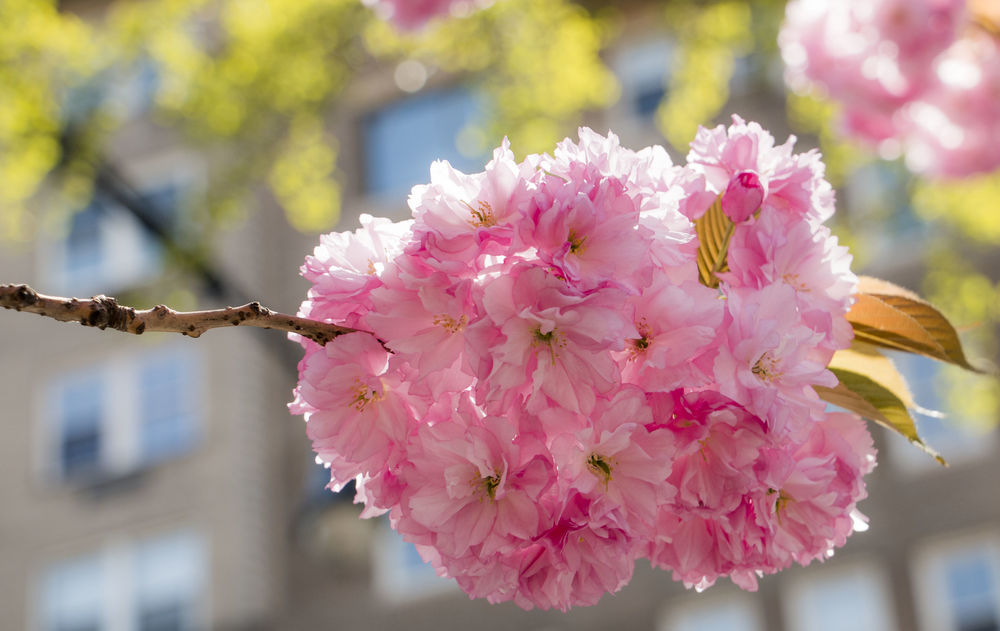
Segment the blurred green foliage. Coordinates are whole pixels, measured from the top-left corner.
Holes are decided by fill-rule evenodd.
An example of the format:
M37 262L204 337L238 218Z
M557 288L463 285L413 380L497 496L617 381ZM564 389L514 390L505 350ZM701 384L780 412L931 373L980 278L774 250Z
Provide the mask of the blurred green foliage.
M415 34L403 35L378 20L357 0L149 0L145 2L110 2L87 21L68 11L57 12L54 0L0 0L0 98L5 104L0 119L0 224L7 239L28 237L31 218L26 203L60 160L71 165L59 171L69 207L79 207L90 191L85 185L88 161L114 133L117 111L100 97L112 81L136 75L144 66L156 68L155 122L181 130L188 142L224 156L211 162L207 198L201 209L206 228L240 214L253 184L265 181L294 227L310 233L332 228L339 217L343 189L337 173L337 142L326 124L331 111L356 79L381 64L416 57L432 68L468 80L482 91L489 106L484 129L471 130L465 140L481 153L506 134L520 153L544 150L572 131L584 111L604 108L618 99L617 83L599 55L610 38L607 21L566 0L506 0L464 19L441 21ZM93 103L79 97L86 88L96 93Z

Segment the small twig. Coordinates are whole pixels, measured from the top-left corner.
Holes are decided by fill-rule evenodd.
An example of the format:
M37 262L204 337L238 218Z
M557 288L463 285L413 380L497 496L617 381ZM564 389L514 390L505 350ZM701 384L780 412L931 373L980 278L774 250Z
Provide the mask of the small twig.
M0 288L0 307L37 314L65 322L73 322L102 329L108 328L137 335L147 332L174 332L195 338L209 329L242 325L297 333L323 346L338 335L357 331L349 328L272 311L256 302L237 307L228 307L224 309L186 312L176 311L164 305L159 305L147 310L137 310L131 307L119 305L115 298L101 295L88 299L67 298L43 295L25 284L2 284Z

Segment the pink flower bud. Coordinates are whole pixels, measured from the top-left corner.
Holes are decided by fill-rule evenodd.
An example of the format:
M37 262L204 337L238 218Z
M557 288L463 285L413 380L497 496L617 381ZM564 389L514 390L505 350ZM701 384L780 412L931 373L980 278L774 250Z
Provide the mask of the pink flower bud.
M721 203L723 212L735 223L740 223L747 220L755 213L762 203L764 195L764 189L757 174L752 171L742 171L732 178L722 196Z

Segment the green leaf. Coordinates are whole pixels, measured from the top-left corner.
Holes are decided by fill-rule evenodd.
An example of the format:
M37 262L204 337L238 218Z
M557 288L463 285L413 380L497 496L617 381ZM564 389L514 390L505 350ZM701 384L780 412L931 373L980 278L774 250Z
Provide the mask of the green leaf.
M915 422L909 410L916 407L904 379L889 359L877 352L873 347L857 344L850 349L837 351L829 366L839 382L835 388L815 387L821 399L872 420L900 434L932 456L943 465L947 464L943 458L923 442L918 434Z
M727 256L729 242L733 232L734 224L722 210L721 203L721 195L715 201L695 223L695 228L699 241L699 247L697 253L697 261L700 279L703 284L712 288L717 288L720 282L716 273L728 271Z
M914 293L886 281L869 277L860 277L857 299L847 317L853 328L858 341L886 348L919 354L957 365L975 372L983 372L968 363L956 331L949 321L934 307Z

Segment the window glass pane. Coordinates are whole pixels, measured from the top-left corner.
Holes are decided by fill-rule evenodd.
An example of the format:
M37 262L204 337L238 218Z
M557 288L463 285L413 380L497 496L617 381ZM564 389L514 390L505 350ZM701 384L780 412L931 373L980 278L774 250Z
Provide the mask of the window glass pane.
M958 631L996 631L1000 626L997 601L998 579L989 557L978 554L974 551L967 551L945 561L945 580L954 628Z
M663 631L757 631L761 628L753 605L746 599L740 598L721 601L701 602L691 605L686 603L679 608L668 610L664 624L659 628Z
M103 251L104 247L101 226L105 212L100 201L95 199L90 205L74 214L70 221L70 227L65 244L65 266L64 273L69 285L87 284L100 277L104 262Z
M192 448L197 438L197 413L196 401L198 389L196 373L197 367L193 357L183 353L161 355L145 360L139 371L140 409L141 426L140 430L141 458L144 462L151 462L179 454Z
M477 96L462 88L430 92L391 105L373 114L365 123L366 188L370 194L405 197L413 186L430 181L428 167L435 159L448 160L454 168L467 172L481 172L486 161L483 156L469 155L460 150L462 132L478 121L480 109Z
M89 375L68 380L59 386L58 417L60 472L67 477L76 474L97 471L100 467L102 438L101 433L103 410L104 388L103 380L98 375Z
M156 605L149 605L139 611L138 631L182 631L192 628L185 618L184 607L182 603L168 603Z
M102 628L102 611L104 580L103 571L100 557L93 556L73 560L59 564L46 572L42 580L40 610L41 628L46 631L97 631Z
M808 579L794 584L788 597L790 619L789 630L794 631L842 631L847 628L853 631L882 631L893 628L885 588L874 572L861 569L839 569L831 570L821 567L813 569Z
M205 553L200 540L192 534L181 533L146 541L137 546L135 559L136 593L135 611L137 627L143 631L184 631L196 628L198 600L205 580Z
M617 54L614 65L622 85L622 99L630 114L640 119L651 119L665 94L665 88L671 61L673 56L673 45L667 39L657 39L644 42L625 48Z

